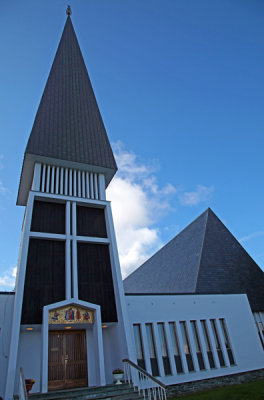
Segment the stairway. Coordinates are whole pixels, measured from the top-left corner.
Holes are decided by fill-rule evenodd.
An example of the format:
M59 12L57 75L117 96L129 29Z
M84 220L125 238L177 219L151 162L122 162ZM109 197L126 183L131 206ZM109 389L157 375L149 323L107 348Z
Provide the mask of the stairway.
M133 389L134 388L125 383L121 385L110 385L99 387L80 388L74 389L69 389L56 391L52 391L47 393L41 394L33 394L29 395L29 399L36 400L98 400L102 399L113 400L142 400L144 395L140 395L138 391Z

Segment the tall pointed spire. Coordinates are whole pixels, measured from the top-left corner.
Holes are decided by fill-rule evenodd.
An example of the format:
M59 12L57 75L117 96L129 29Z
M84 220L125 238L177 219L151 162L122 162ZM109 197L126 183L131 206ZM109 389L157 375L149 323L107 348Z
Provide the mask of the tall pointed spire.
M70 17L71 11L68 6L66 14L68 15L63 32L38 110L26 148L18 198L18 204L25 204L26 200L25 188L20 186L28 186L32 178L32 167L36 161L43 161L59 165L58 159L61 165L66 162L68 167L71 162L73 168L78 167L82 169L93 169L104 173L106 178L106 185L110 182L117 169L113 154L96 100L84 61L74 30Z

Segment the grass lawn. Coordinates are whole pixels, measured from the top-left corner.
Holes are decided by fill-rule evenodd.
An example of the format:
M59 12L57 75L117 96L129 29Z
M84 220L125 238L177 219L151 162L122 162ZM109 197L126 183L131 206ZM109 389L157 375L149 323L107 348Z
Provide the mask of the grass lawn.
M211 389L211 390L201 393L200 393L178 397L174 397L174 399L193 400L223 400L221 399L228 400L264 400L264 380L260 380L255 382L245 383L238 385L227 386L222 388Z

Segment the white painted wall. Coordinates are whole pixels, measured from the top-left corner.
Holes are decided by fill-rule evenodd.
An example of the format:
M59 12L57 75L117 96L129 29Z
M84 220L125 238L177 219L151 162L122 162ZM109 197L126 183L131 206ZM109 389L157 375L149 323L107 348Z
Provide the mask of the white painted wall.
M121 335L122 329L118 323L113 323L102 330L103 334L104 356L105 364L106 384L113 384L114 380L112 373L113 370L119 368L123 369L123 365L122 361L124 358L128 358L132 360L132 357L128 357L127 352L123 349L125 348L124 337L122 339ZM128 325L127 331L131 334L129 326ZM133 361L136 362L135 357L133 357ZM131 345L132 349L132 353L134 349Z
M34 379L35 383L32 388L31 393L35 393L40 392L41 376L41 333L40 329L31 331L22 330L20 334L18 355L17 364L17 372L15 384L15 393L17 393L18 389L19 370L21 366L23 369L25 379Z
M120 360L120 351L119 347L116 346L116 340L117 330L115 324L103 329L103 335L104 353L105 365L106 379L106 383L109 384L113 383L113 380L112 371L117 368L121 368L122 367L122 363Z
M185 373L171 376L164 376L164 370L162 366L160 369L161 381L167 384L172 384L237 373L250 370L259 369L264 367L264 353L256 330L253 316L248 301L247 296L243 294L239 295L144 295L126 296L128 313L131 326L136 323L141 324L143 345L146 356L148 352L145 331L145 323L153 323L154 333L157 332L157 322L164 322L166 327L168 322L177 321L186 321L188 327L191 320L197 320L199 325L201 319L216 319L218 322L221 317L225 319L234 356L236 365L230 366L224 344L224 340L219 328L220 339L223 349L223 355L227 362L227 366L221 368L218 362L218 368L210 369L207 362L207 369L200 372L197 361L196 352L193 352L193 359L195 368L195 372L191 372L185 371ZM157 352L158 362L161 367L162 359L160 353L160 346L158 334L155 338ZM189 328L190 345L194 348L194 342L191 331ZM171 348L171 342L170 335L167 335L168 347ZM151 373L150 364L147 359L146 366L149 373ZM206 358L205 349L204 349L204 358Z
M14 304L14 294L0 294L0 371L1 369L0 376L0 396L4 398L4 393L5 383L7 378L6 376L7 372L9 351L11 333L12 321L13 310Z
M92 326L86 329L87 347L87 357L88 379L88 384L89 386L93 386L100 385L99 366L99 357L96 345L94 338L95 332L95 328L96 327Z
M104 336L108 341L110 346L108 350L105 345L104 347L108 354L106 358L110 362L105 364L105 368L107 383L113 383L112 371L117 368L121 367L123 358L128 358L135 362L133 338L129 326L129 320L127 312L126 302L123 285L117 247L114 226L112 216L111 206L109 202L106 202L105 214L106 220L107 235L110 240L109 250L111 263L113 283L114 289L118 322L112 324L103 330Z

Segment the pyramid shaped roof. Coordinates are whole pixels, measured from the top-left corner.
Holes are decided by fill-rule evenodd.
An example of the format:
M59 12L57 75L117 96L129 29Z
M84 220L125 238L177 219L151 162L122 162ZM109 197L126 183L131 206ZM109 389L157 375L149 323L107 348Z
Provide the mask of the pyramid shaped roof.
M88 74L70 17L68 16L49 76L43 93L26 149L20 185L31 179L25 177L36 161L45 162L84 169L92 169L105 174L107 185L117 170L116 164ZM25 202L24 196L19 193L18 204ZM61 160L60 164L55 160Z
M166 245L123 281L126 294L181 294L185 293L202 294L231 294L246 293L248 297L251 307L254 311L264 311L264 273L230 232L209 208Z

